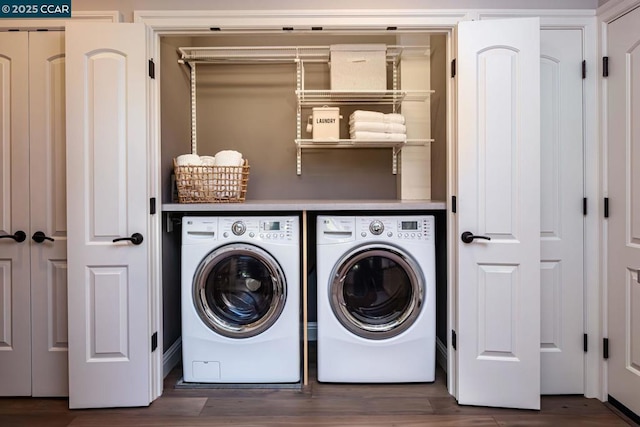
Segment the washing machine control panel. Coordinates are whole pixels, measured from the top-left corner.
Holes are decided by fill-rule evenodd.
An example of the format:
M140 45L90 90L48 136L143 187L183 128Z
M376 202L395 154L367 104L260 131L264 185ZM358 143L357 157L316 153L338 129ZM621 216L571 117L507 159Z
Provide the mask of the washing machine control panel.
M368 238L402 240L428 240L433 238L433 217L415 216L410 216L406 217L357 217L358 236L364 240Z
M219 230L219 234L223 239L248 241L252 240L271 241L291 241L297 239L294 228L294 220L287 218L256 218L247 217L243 218L220 218Z

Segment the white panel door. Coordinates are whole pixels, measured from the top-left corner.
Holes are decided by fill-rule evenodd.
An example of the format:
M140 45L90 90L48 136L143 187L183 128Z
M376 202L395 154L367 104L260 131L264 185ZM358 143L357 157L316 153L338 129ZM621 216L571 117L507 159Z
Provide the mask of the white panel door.
M32 374L32 396L68 396L67 316L66 207L65 80L64 32L29 32L30 128L30 235L40 232L47 237L43 240L37 237L30 239L31 254Z
M538 18L463 22L458 26L458 199L457 222L458 278L457 307L458 403L463 404L536 409L540 407L540 32ZM461 240L465 233L481 237L467 243Z
M610 200L610 215L608 219L608 240L607 244L608 260L607 278L608 288L608 335L610 347L608 365L608 395L640 415L640 166L640 73L640 9L635 9L607 26L607 48L609 59L609 75L606 80L608 91L607 107L608 125L607 137L608 151L608 196Z
M584 243L583 230L584 224L583 201L583 107L581 66L582 62L582 32L578 30L541 30L541 39L541 225L541 394L584 394L584 337L583 298L584 286L583 261Z
M136 233L147 236L147 170L145 29L143 24L94 24L73 23L67 26L66 36L67 142L68 259L69 295L69 393L71 408L93 407L144 406L150 404L150 362L151 358L149 317L148 242L136 240ZM133 240L113 242L117 239L129 237Z
M23 396L31 394L30 281L29 238L24 233L29 231L29 145L28 54L28 32L2 32L0 36L0 380L0 396ZM27 238L20 242L8 237L20 232Z

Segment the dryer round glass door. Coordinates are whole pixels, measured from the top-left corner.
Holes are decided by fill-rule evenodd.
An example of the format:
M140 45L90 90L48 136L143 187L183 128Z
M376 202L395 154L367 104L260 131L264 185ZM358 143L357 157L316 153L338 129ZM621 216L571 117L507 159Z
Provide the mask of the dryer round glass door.
M262 333L274 324L282 312L286 299L286 284L284 275L278 263L269 253L258 247L245 244L230 244L213 251L200 263L194 275L193 288L193 299L195 308L203 322L213 331L227 337L238 338L246 338Z
M335 267L329 293L332 310L341 324L352 333L368 339L386 339L401 334L414 323L419 314L423 303L424 289L424 280L418 265L411 257L396 248L378 245L357 248L343 257Z

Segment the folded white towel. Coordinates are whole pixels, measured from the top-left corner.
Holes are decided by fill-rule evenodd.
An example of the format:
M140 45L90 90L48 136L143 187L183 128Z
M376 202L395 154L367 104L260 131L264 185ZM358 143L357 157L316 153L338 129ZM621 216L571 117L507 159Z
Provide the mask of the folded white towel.
M181 155L176 158L176 164L179 166L201 166L202 162L200 158L201 157L196 154L183 154L185 155Z
M350 122L353 121L382 122L380 123L394 123L405 124L405 119L402 114L394 113L384 113L373 111L359 110L355 110L350 116Z
M224 150L219 152L215 156L215 166L242 166L243 162L243 158L242 154L236 151L232 150Z
M200 159L202 163L203 166L214 166L215 164L215 157L213 156L201 156Z
M406 134L402 133L391 133L375 132L359 131L350 132L350 138L358 140L379 141L392 141L403 142L407 140Z
M354 121L350 123L350 132L359 131L375 132L390 133L406 133L406 126L402 124L398 123L364 122L366 121Z

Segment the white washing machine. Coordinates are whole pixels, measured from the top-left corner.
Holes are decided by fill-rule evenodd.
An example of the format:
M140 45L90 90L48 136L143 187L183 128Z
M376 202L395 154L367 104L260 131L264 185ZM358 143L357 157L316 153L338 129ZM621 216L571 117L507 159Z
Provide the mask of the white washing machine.
M405 382L430 382L435 380L435 227L433 216L319 216L317 220L317 323L317 379L322 382L374 383Z
M208 383L292 383L300 381L300 233L298 217L275 217L184 217L182 221L182 284L181 289L183 372L185 382Z

